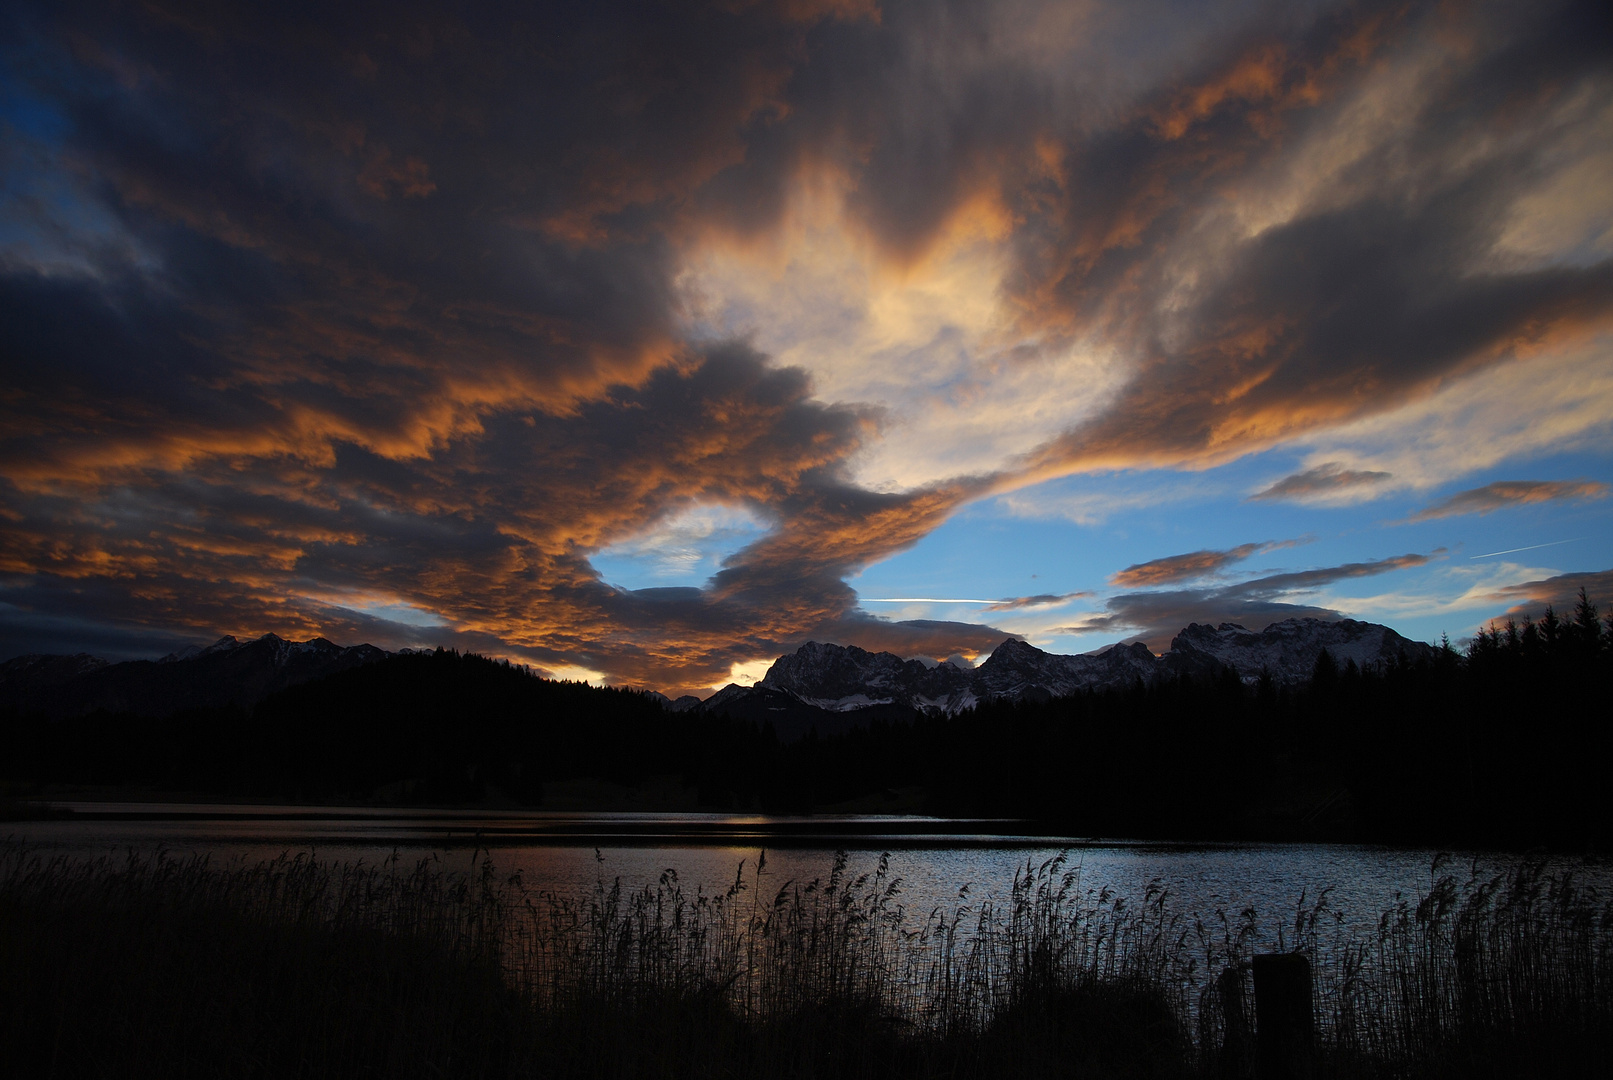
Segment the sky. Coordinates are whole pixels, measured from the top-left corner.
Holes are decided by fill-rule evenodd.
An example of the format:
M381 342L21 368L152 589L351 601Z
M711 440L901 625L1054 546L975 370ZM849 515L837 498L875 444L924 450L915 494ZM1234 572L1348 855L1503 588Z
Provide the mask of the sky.
M227 634L477 650L563 677L705 695L811 640L977 663L1009 636L1067 654L1138 640L1161 652L1190 621L1261 626L1290 617L1359 618L1432 642L1588 595L1613 610L1613 19L1606 3L757 0L644 5L17 3L0 21L0 652L152 657Z

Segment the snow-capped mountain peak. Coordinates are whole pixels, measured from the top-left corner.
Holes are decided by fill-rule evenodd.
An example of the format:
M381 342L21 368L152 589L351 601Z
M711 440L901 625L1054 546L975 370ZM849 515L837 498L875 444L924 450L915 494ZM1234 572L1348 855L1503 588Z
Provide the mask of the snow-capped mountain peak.
M1328 621L1311 618L1286 620L1256 632L1236 624L1191 624L1177 635L1169 652L1156 657L1143 643L1120 644L1085 655L1054 655L1016 637L1005 640L980 666L968 670L949 663L931 665L885 652L871 653L858 647L811 641L777 660L754 688L729 685L701 707L718 710L755 694L775 693L827 712L846 713L876 706L899 705L927 715L953 715L987 699L1043 700L1084 691L1118 689L1177 675L1208 675L1229 667L1246 683L1267 674L1278 682L1291 683L1308 679L1323 648L1340 664L1352 661L1364 669L1402 657L1414 660L1432 655L1431 646L1404 638L1388 627L1351 620Z
M1405 638L1387 626L1347 619L1334 621L1295 618L1272 624L1257 634L1238 624L1223 623L1216 627L1192 623L1172 640L1171 653L1190 666L1201 666L1207 660L1234 668L1248 682L1265 671L1278 682L1295 682L1311 677L1317 658L1324 648L1340 666L1352 660L1361 668L1377 666L1403 656L1411 660L1432 655L1432 647Z

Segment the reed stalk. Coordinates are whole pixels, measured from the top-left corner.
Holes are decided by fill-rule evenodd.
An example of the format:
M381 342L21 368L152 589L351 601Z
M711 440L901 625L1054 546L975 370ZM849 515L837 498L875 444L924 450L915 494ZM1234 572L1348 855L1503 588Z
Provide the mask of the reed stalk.
M1004 899L909 912L888 855L859 872L842 852L819 878L774 884L762 856L719 891L685 887L673 870L636 889L604 876L582 897L536 888L478 854L472 872L450 871L434 858L356 864L293 854L255 864L142 853L83 860L0 844L0 1022L13 1064L29 1075L456 1076L916 1075L995 1076L1032 1069L1087 1076L1238 1075L1249 1063L1229 1050L1228 1008L1253 1016L1245 969L1262 929L1255 911L1187 918L1157 881L1136 901L1086 887L1064 854L1019 868ZM1425 895L1395 904L1366 938L1347 934L1323 895L1301 903L1277 937L1311 957L1316 977L1320 1075L1406 1077L1553 1075L1601 1067L1613 1047L1613 907L1570 873L1528 861L1497 877L1438 875Z

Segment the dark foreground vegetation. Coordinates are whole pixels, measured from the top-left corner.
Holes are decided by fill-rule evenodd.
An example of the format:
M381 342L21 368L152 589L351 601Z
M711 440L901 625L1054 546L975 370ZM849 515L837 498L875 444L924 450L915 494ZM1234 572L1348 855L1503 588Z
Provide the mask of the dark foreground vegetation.
M93 862L45 859L12 844L0 848L0 1036L8 1075L154 1077L1252 1077L1254 1033L1229 1030L1228 1011L1247 1010L1255 914L1207 924L1175 914L1155 891L1137 907L1086 892L1060 859L1023 869L1004 904L911 917L885 864L853 879L841 860L816 882L782 882L743 867L725 893L686 892L672 874L636 893L602 881L592 896L565 898L536 893L485 864L466 876L433 864L365 866L288 858L251 866L141 857ZM1310 955L1316 975L1316 1036L1307 1064L1315 1077L1527 1077L1607 1075L1613 1053L1613 907L1564 875L1528 863L1495 880L1439 878L1425 897L1387 912L1369 940L1330 939L1326 905L1302 906L1287 927L1286 945Z
M1228 668L1218 679L1173 681L1033 703L988 703L955 718L883 719L847 733L782 743L765 723L702 712L670 713L643 693L546 681L504 664L450 652L392 657L274 694L253 709L196 710L155 718L101 712L72 719L0 715L0 775L24 795L46 784L154 789L262 799L542 806L554 784L585 776L633 790L665 777L689 792L690 807L795 812L849 805L895 792L914 792L904 809L948 815L1032 818L1066 834L1177 838L1346 840L1511 847L1606 848L1613 840L1613 801L1604 796L1613 761L1613 633L1585 598L1571 619L1528 622L1481 635L1464 655L1446 647L1431 660L1361 671L1322 655L1308 684L1242 683Z

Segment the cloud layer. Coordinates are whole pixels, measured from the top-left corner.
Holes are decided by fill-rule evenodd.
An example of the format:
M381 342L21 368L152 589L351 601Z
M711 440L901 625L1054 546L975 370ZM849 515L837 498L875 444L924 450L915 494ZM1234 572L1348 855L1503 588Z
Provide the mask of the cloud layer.
M1456 493L1417 512L1410 520L1421 521L1467 514L1487 514L1503 508L1544 502L1585 500L1605 497L1609 489L1607 484L1594 481L1500 481Z
M1041 594L1005 599L986 606L981 610L985 613L1006 612L1061 605L1075 599L1092 595L1089 591L1082 590L1063 594Z
M385 4L293 9L18 3L0 17L6 71L0 222L0 640L5 652L82 647L130 655L233 632L452 644L668 689L709 687L733 668L815 637L938 657L978 654L1006 636L987 624L883 621L861 613L846 577L921 540L972 499L1083 469L1205 466L1406 406L1452 384L1582 345L1613 325L1613 265L1595 189L1563 180L1593 167L1613 110L1608 16L1603 4L1331 5L1064 4L1009 0L959 6L788 1L758 4L583 6ZM700 587L622 590L603 582L589 558L615 545L654 544L657 522L720 509L767 525ZM1381 480L1380 471L1324 465L1276 483L1255 498L1292 498ZM1123 587L1168 583L1240 559L1235 549L1128 567ZM1272 603L1298 583L1203 592L1201 613ZM1162 592L1110 601L1115 627L1163 626Z
M1402 556L1305 570L1269 574L1237 583L1200 588L1123 593L1107 598L1104 611L1052 632L1082 634L1098 631L1125 633L1160 653L1180 629L1193 622L1217 623L1232 622L1257 630L1287 618L1341 618L1339 610L1303 603L1303 596L1337 582L1380 575L1427 564L1430 557L1412 552ZM1201 556L1231 553L1200 553L1176 558L1190 565ZM1177 578L1155 578L1153 584L1201 576L1196 572ZM1231 552L1248 548L1257 550L1263 545L1246 545ZM1161 559L1157 564L1172 564L1172 559Z
M1580 590L1584 590L1595 605L1599 599L1613 596L1613 570L1565 574L1509 586L1499 591L1493 599L1511 604L1491 625L1508 619L1539 618L1549 606L1561 618L1571 618L1578 602ZM1599 614L1606 616L1610 614L1604 605Z
M1286 477L1250 496L1251 500L1298 499L1333 496L1380 484L1391 478L1391 474L1385 471L1351 470L1336 462L1329 462Z
M1297 541L1249 543L1224 550L1205 550L1161 558L1130 566L1113 575L1110 584L1122 587L1148 587L1185 581L1212 575L1232 565L1256 554L1293 546Z

